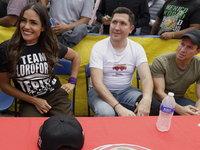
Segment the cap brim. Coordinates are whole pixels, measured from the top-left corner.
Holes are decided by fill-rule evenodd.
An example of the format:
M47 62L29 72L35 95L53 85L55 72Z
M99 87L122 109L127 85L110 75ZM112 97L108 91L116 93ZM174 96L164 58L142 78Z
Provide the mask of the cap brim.
M42 125L39 130L39 138L37 142L37 144L40 150L41 148L41 135L43 127L43 125Z
M183 38L184 37L189 37L194 45L199 45L199 41L197 40L196 36L193 35L188 33L189 34L185 34L181 37Z
M43 127L43 126L42 124L39 130L39 135L40 137Z

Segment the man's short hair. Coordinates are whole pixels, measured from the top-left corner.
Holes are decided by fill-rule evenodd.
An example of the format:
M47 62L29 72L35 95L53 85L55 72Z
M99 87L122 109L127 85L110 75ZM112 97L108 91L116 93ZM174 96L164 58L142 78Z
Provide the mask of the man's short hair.
M125 7L118 7L113 11L112 16L113 19L114 14L119 13L121 14L124 13L128 15L129 15L129 19L130 25L133 25L135 22L135 16L130 9L129 9Z

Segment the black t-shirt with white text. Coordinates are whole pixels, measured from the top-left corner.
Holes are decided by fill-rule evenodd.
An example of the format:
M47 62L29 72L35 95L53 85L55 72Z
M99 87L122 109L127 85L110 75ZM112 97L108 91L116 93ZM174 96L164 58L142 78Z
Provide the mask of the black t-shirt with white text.
M61 84L57 76L53 79L51 84L50 85L50 80L48 64L47 59L44 53L41 52L39 42L35 44L30 46L27 46L26 51L23 55L19 61L17 65L17 77L13 80L15 87L23 92L35 97L43 97L48 95L61 87ZM5 63L7 59L6 57L6 53L7 47L9 41L6 41L1 44L0 45L0 72L7 72L7 68ZM59 43L60 51L60 58L63 58L66 54L68 52L68 48L63 45Z

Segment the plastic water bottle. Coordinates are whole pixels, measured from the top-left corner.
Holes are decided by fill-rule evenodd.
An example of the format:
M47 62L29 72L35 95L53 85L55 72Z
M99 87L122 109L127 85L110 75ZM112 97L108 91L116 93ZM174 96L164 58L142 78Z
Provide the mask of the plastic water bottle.
M175 100L173 96L174 96L174 93L170 92L169 91L168 96L166 96L163 100L161 104L159 115L157 122L157 124L156 125L158 130L164 132L164 131L168 131L171 125L171 119L173 115L175 107Z

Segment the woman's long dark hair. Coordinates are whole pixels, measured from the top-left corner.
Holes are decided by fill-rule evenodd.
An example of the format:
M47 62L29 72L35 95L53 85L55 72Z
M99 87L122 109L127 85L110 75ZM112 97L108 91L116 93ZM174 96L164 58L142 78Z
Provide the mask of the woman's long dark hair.
M58 58L59 54L59 48L57 42L57 41L53 36L49 19L48 13L45 7L40 3L29 3L29 4L25 6L22 10L18 19L16 31L14 33L10 41L9 42L7 52L7 62L6 62L8 70L8 76L13 79L17 76L17 72L16 67L17 69L17 64L21 57L24 53L26 49L26 43L22 36L21 32L20 31L20 23L24 14L25 10L31 9L33 10L39 15L42 26L43 28L44 26L44 30L40 35L38 41L40 44L40 51L44 53L46 55L48 63L48 68L51 82L54 77L55 77L54 66L55 64L59 64L56 62L56 58Z

